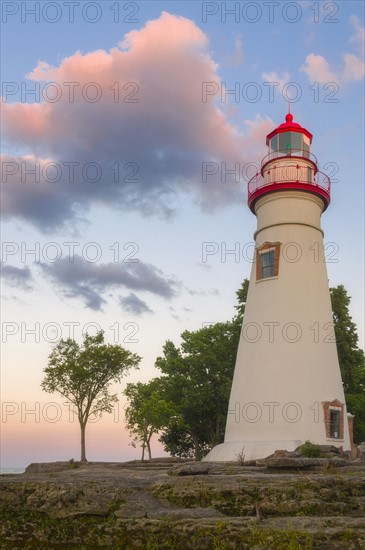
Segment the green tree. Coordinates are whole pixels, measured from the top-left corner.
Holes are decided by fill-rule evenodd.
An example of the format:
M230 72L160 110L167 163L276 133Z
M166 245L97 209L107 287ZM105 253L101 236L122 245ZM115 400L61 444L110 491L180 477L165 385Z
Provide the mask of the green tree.
M141 358L118 345L104 344L104 331L100 331L96 336L86 335L81 346L73 339L61 340L55 347L49 357L48 365L44 370L45 375L41 385L43 390L50 393L58 392L75 406L81 431L81 461L86 462L85 439L86 424L91 416L105 412L111 413L114 403L118 400L116 394L110 394L108 389L112 382L120 382L122 377L133 367L138 367Z
M348 410L355 415L354 424L354 440L357 444L365 440L365 361L364 352L358 346L358 341L357 328L350 315L349 311L349 307L351 299L343 285L339 285L330 289L337 349Z
M157 433L164 427L168 425L174 413L174 404L167 402L162 396L160 379L153 379L148 383L144 384L140 382L127 384L124 394L127 398L128 404L125 410L126 423L127 427L134 439L132 444L134 447L138 441L141 445L142 449L142 455L141 460L144 460L146 447L150 461L152 457L151 450L151 439L153 434Z
M190 430L189 431L189 426L185 424L180 416L172 419L168 426L168 428L164 431L159 440L163 443L165 450L173 456L177 456L183 458L189 458L194 459L196 455L195 454L196 440L195 443ZM200 453L202 453L207 444L198 444ZM209 447L205 450L209 451Z
M171 341L167 341L163 349L164 355L156 359L156 366L162 373L162 389L165 399L174 403L176 410L175 418L166 429L160 439L164 444L166 450L179 456L194 456L197 461L211 448L223 440L225 423L239 337L236 322L217 323L192 332L186 331L181 334L182 342L179 349Z
M242 283L240 287L236 292L236 293L238 304L234 306L237 311L236 318L241 324L242 324L247 298L249 286L249 281L246 277Z

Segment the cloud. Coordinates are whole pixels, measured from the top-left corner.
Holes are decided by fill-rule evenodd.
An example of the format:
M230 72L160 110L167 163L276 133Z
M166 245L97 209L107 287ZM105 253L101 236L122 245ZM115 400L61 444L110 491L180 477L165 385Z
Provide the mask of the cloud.
M365 68L364 61L359 58L353 54L344 54L343 58L344 60L343 75L343 79L345 82L349 82L361 80L365 74Z
M0 270L3 278L9 285L21 288L26 290L32 288L30 284L29 284L32 279L32 275L30 269L27 267L20 268L8 265L1 264Z
M335 70L331 68L326 58L321 55L310 53L305 60L306 64L300 67L300 71L305 72L312 83L317 82L321 84L332 82L338 83L340 85L346 85L361 80L365 75L364 52L364 45L365 29L361 26L359 18L353 14L349 20L355 30L355 34L350 37L350 42L354 43L360 53L359 57L352 53L344 53L342 57L343 61L342 66Z
M249 140L246 144L246 154L248 155L249 163L248 161L249 167L253 165L255 161L260 163L264 155L268 152L265 145L266 141L266 135L274 129L275 125L271 118L264 118L260 115L256 115L254 119L247 119L244 121L248 129Z
M220 82L217 65L208 53L208 38L191 20L164 12L158 19L147 22L143 28L129 32L119 44L108 51L100 50L84 53L76 52L54 67L42 60L27 76L38 83L42 91L40 103L4 102L2 106L6 145L10 155L3 158L5 165L3 216L28 222L43 230L50 231L69 226L91 207L99 204L125 211L137 211L145 215L155 215L167 218L175 213L178 193L189 193L202 210L210 211L242 200L244 185L229 177L223 186L219 174L202 184L202 163L212 161L232 166L236 163L251 160L246 149L252 145L250 131L245 135L229 122L219 106L219 91L202 100L202 83L211 83L219 90ZM262 144L268 126L264 122L261 127ZM22 158L10 152L24 151ZM239 52L239 39L235 46Z
M79 183L70 183L65 172L60 181L52 183L51 180L54 176L50 167L54 164L50 159L40 159L30 155L20 158L9 155L1 155L2 174L1 209L4 218L10 218L15 217L24 220L45 231L49 231L64 224L67 220L71 220L75 216L77 211L79 217L85 209L86 205L81 196L77 197L77 189L72 190L72 185L81 187ZM45 175L45 179L41 175Z
M147 291L168 300L175 296L180 285L176 279L168 278L157 268L150 264L139 262L117 264L119 263L96 264L85 261L79 256L75 254L73 263L65 258L56 263L49 264L39 264L44 273L60 288L66 297L81 298L87 307L96 311L101 310L106 301L102 295L109 290L124 288L137 291ZM131 307L132 302L129 298L124 305ZM140 301L140 308L144 302Z
M152 311L144 301L137 297L134 293L130 293L127 297L120 297L119 300L121 306L125 310L136 315L141 315L147 312L151 313Z
M170 305L169 309L171 316L173 319L179 322L182 320L177 313L175 309L171 306Z
M192 296L208 296L215 295L215 296L219 295L219 290L216 288L211 288L213 289L206 290L198 289L200 290L187 289L188 293Z
M300 66L300 71L305 72L312 83L317 82L321 84L332 82L343 85L360 80L365 76L365 68L364 61L355 55L347 53L343 55L343 66L336 72L331 70L328 61L322 56L311 53L306 58L306 65Z
M332 82L338 82L338 76L330 69L329 64L323 56L312 53L306 57L306 65L301 66L299 71L305 72L312 83L315 82L323 83Z
M278 86L275 86L275 89L282 93L284 86L290 82L290 76L288 72L284 72L281 76L275 71L271 71L270 73L265 72L261 75L265 82L278 84Z
M234 51L226 56L225 61L226 65L233 67L238 67L242 65L244 61L244 55L243 50L242 37L238 35L235 39L235 46Z
M358 49L360 53L360 54L364 55L365 35L365 27L361 25L361 22L359 18L355 15L351 15L350 18L350 24L354 27L355 33L355 34L350 37L350 42L355 44L355 45Z

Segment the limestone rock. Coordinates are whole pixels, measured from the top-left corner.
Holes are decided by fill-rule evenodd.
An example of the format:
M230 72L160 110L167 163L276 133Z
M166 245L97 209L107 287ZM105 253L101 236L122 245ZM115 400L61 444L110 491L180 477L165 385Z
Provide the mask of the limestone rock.
M319 474L305 467L299 472L298 463L322 463L344 461L341 457L329 459L294 458L279 452L271 461L294 461L295 467L275 471L274 467L247 467L236 464L208 463L199 475L199 463L189 462L178 466L194 471L194 475L167 475L172 463L136 464L118 463L90 463L77 469L40 467L26 474L1 476L0 511L2 521L0 529L0 547L12 549L49 548L122 548L126 550L139 550L143 548L173 548L177 550L210 550L215 547L233 550L240 548L312 548L316 550L357 550L365 547L365 480L363 463L356 464L345 462L346 466L335 471L323 469Z
M358 445L359 455L359 457L360 461L365 462L365 442L362 442L362 443Z
M192 518L222 517L224 515L213 508L204 508L200 507L188 508L182 508L170 505L168 502L162 502L150 494L143 491L131 494L127 499L113 514L118 518L173 518L177 519Z
M321 466L325 465L337 467L345 466L349 463L345 459L337 458L315 458L301 457L299 458L295 457L286 456L282 457L276 458L275 457L266 459L264 462L267 467L272 468L306 468L314 466Z
M201 462L192 463L180 466L176 466L170 469L169 472L170 475L183 476L206 475L212 470L212 468L209 463Z

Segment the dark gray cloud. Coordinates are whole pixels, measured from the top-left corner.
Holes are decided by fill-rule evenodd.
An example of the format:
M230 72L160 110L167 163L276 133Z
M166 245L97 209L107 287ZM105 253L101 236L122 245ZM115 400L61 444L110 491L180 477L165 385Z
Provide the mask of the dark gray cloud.
M13 266L8 265L0 264L0 270L2 278L9 284L16 287L24 289L30 289L32 285L28 284L32 281L32 275L30 269L27 267L20 268Z
M141 315L144 313L152 313L152 311L146 303L135 295L134 293L130 293L127 297L119 297L119 301L121 305L124 310L137 315Z
M206 264L208 263L196 262L196 265L200 267L208 270L212 269L212 265Z
M211 289L206 290L198 289L200 290L187 289L188 293L192 296L204 296L219 295L219 291L217 288L213 288Z
M24 171L33 170L37 160L21 159L15 157L5 156L2 163L3 171L2 175L1 206L2 215L4 219L16 218L31 224L46 233L64 225L68 221L81 216L88 208L88 203L72 191L71 184L67 184L67 180L64 178L56 184L52 184L41 178L35 182L35 177L28 176L23 183L21 179L21 165ZM14 170L19 170L19 174L9 177L5 175L4 170Z
M146 291L166 299L171 299L176 295L181 283L175 279L166 277L161 270L150 264L140 262L99 264L87 262L75 254L74 261L70 262L68 258L63 258L59 262L50 264L39 264L42 270L62 291L66 297L82 298L88 308L95 310L100 310L105 302L103 295L106 291L117 289L121 287L136 291ZM130 308L132 302L128 301Z
M169 308L170 313L172 318L177 321L181 321L181 317L177 314L176 309L171 306Z

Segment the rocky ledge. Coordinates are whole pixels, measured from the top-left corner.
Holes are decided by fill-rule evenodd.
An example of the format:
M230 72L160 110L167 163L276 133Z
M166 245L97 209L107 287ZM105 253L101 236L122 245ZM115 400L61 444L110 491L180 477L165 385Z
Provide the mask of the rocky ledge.
M62 462L30 465L23 475L1 475L1 514L0 547L6 549L69 549L82 550L98 548L152 550L227 549L284 550L290 549L353 550L365 548L365 470L362 462L343 465L341 457L314 460L310 465L301 463L302 458L295 465L281 462L295 457L277 456L268 458L266 463L259 466L234 463L198 463L159 459L146 463L136 461L124 463L92 463Z

